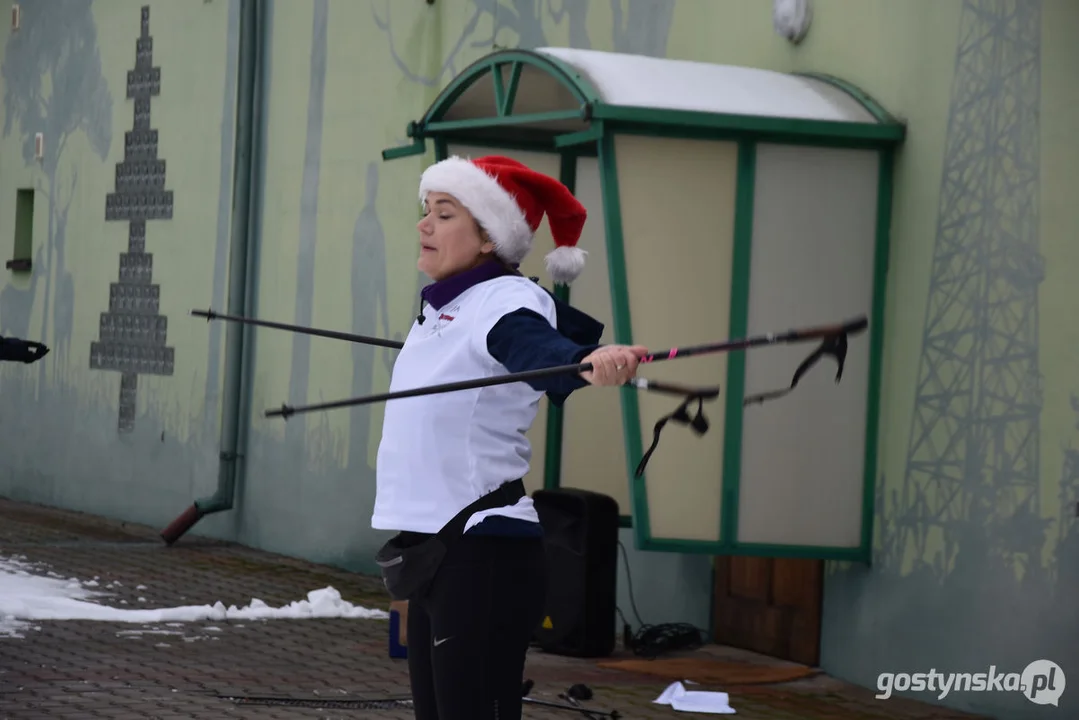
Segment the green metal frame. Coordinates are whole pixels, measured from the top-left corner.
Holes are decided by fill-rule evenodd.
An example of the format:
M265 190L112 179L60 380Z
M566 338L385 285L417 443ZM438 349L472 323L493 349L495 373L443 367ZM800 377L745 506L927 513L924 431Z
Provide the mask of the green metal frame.
M544 475L544 489L556 489L560 486L561 478L564 413L563 407L548 403L548 410L546 422ZM560 164L559 179L571 192L576 195L577 156L567 152L560 155ZM563 302L570 303L570 288L563 284L554 284L553 295Z
M615 145L618 134L737 142L738 149L729 328L731 338L747 335L750 263L752 251L756 155L759 142L877 150L880 159L873 295L869 330L870 358L864 464L862 532L858 548L843 548L770 545L738 542L745 353L732 353L728 360L719 540L693 541L652 537L647 499L647 479L632 477L643 451L637 390L620 388L625 451L633 515L623 518L623 527L633 527L637 548L644 550L722 555L817 558L871 563L886 289L895 149L905 140L906 126L860 89L834 76L815 73L800 74L835 86L863 105L875 122L834 122L607 105L585 76L558 59L532 51L506 50L487 55L466 68L441 92L420 120L409 123L406 131L413 144L383 151L384 160L426 153L426 138L435 139L437 160L445 157L447 142L556 153L562 157L560 179L575 191L577 156L598 157L604 212L615 343L633 343ZM514 114L514 106L524 68L538 68L561 83L580 106L546 112ZM454 120L442 119L464 92L486 77L493 85L494 105L491 116ZM552 406L548 411L544 487L560 486L563 412ZM531 124L579 118L586 129L560 135L524 127ZM554 293L568 302L569 289L556 285ZM509 66L509 81L503 81L501 68ZM512 138L493 135L516 129Z

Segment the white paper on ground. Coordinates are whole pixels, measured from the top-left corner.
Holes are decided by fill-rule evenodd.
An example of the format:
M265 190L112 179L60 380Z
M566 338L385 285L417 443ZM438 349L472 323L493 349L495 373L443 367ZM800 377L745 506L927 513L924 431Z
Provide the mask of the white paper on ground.
M729 704L729 697L727 693L715 691L687 691L681 682L674 682L666 688L662 694L653 702L657 704L670 705L675 711L720 714L735 714L736 712Z

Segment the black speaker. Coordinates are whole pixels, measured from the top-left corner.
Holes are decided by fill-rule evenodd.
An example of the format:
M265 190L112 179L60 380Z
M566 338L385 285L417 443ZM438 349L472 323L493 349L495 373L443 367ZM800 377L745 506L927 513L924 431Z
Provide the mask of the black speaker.
M535 645L549 653L575 657L604 657L612 654L616 640L616 600L619 511L617 502L609 496L581 489L564 488L552 490L536 490L532 498L545 533L549 583L543 620L534 637Z

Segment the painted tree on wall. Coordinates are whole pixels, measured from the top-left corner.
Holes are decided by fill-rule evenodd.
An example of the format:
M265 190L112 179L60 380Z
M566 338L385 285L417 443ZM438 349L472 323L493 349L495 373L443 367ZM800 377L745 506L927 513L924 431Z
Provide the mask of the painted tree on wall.
M223 96L221 102L219 178L216 237L214 243L211 308L224 307L226 295L226 276L228 261L229 238L232 214L235 119L237 100L240 10L240 0L229 0L225 55L221 63L224 69ZM225 329L222 323L209 323L205 381L203 427L215 428L220 410L221 376L222 369L220 360Z
M315 262L318 227L319 184L321 176L322 141L323 136L326 75L328 64L328 0L314 0L312 10L311 48L304 151L300 197L299 229L296 256L296 294L293 323L302 326L310 326L312 322L315 281ZM311 372L311 337L302 333L295 333L290 340L292 345L288 399L290 403L301 404L307 402ZM288 422L285 427L286 443L292 447L301 447L305 441L307 429L307 417L298 417L296 422Z
M361 335L390 335L390 325L387 296L385 233L377 211L377 201L379 185L379 163L369 162L366 170L365 195L363 205L355 223L352 246L352 263L351 284L352 332ZM353 396L369 395L373 389L373 371L376 353L380 353L387 372L391 372L396 352L355 342L352 346L353 367L351 391ZM371 423L371 406L366 405L352 408L350 422L349 467L355 469L363 467L373 472L373 465L368 458L368 445ZM398 341L404 339L398 331L394 336Z
M145 252L146 220L172 218L173 192L165 189L165 161L157 158L158 131L151 126L150 98L160 93L161 69L153 66L152 54L153 42L149 32L149 6L141 8L141 33L136 43L136 64L127 74L127 97L134 100L133 129L125 133L125 158L116 167L115 190L106 196L106 220L123 220L129 223L128 251L120 255L119 281L110 285L109 310L101 314L99 340L91 344L90 368L121 372L118 430L129 433L133 428L137 402L138 374L173 375L174 349L166 345L167 318L159 314L160 289L152 280L152 254Z
M464 65L476 59L476 52L486 53L505 47L529 49L550 45L544 29L544 21L548 19L557 25L566 19L570 47L584 49L593 47L587 29L588 12L594 0L472 0L474 11L463 27L461 34L441 62L437 74L425 75L412 69L408 61L399 54L394 41L390 7L387 3L381 15L373 6L372 11L376 25L387 34L392 59L401 72L411 81L427 87L442 87L451 80ZM664 57L675 5L671 0L609 0L612 17L612 47L614 51ZM490 36L475 37L480 24L489 17L492 29Z
M74 282L65 265L66 219L76 185L74 173L64 184L59 176L61 160L71 138L82 131L94 153L104 162L111 145L112 99L102 72L92 0L50 0L23 4L19 29L13 32L6 43L1 76L4 87L4 137L17 128L21 135L23 161L28 165L35 164L35 135L42 133L45 153L40 161L46 185L34 188L47 199L48 225L43 267L37 264L40 250L36 250L31 288L35 288L39 273L45 274L44 302L40 332L28 334L48 343L50 318L53 326L54 365L60 366L66 357L73 326ZM6 323L27 323L34 297L29 291L10 292L0 299ZM46 363L40 363L39 394L44 390Z

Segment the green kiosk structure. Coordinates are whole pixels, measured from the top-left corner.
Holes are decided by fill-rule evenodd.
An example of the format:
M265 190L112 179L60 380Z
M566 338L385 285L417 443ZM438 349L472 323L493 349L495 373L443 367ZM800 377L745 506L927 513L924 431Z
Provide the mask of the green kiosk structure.
M893 159L906 128L864 93L836 78L588 50L541 48L493 52L472 64L444 88L422 118L407 125L413 144L384 151L385 160L426 153L431 139L436 157L506 154L567 183L590 213L579 246L589 253L585 271L570 288L556 286L553 291L606 324L604 342L639 343L656 350L811 325L829 324L863 313L869 317L869 331L851 339L842 383L835 385L834 366L819 365L783 401L743 407L744 395L788 385L808 346L777 346L645 366L642 376L690 385L720 385L723 393L710 409L711 431L702 438L684 428L668 428L643 477L633 476L657 419L671 411L671 397L630 390L577 393L561 410L544 405L530 436L535 450L529 489L564 486L594 490L615 498L640 550L771 557L799 557L870 562ZM539 251L521 268L524 273L545 278ZM544 223L536 246L552 245Z

